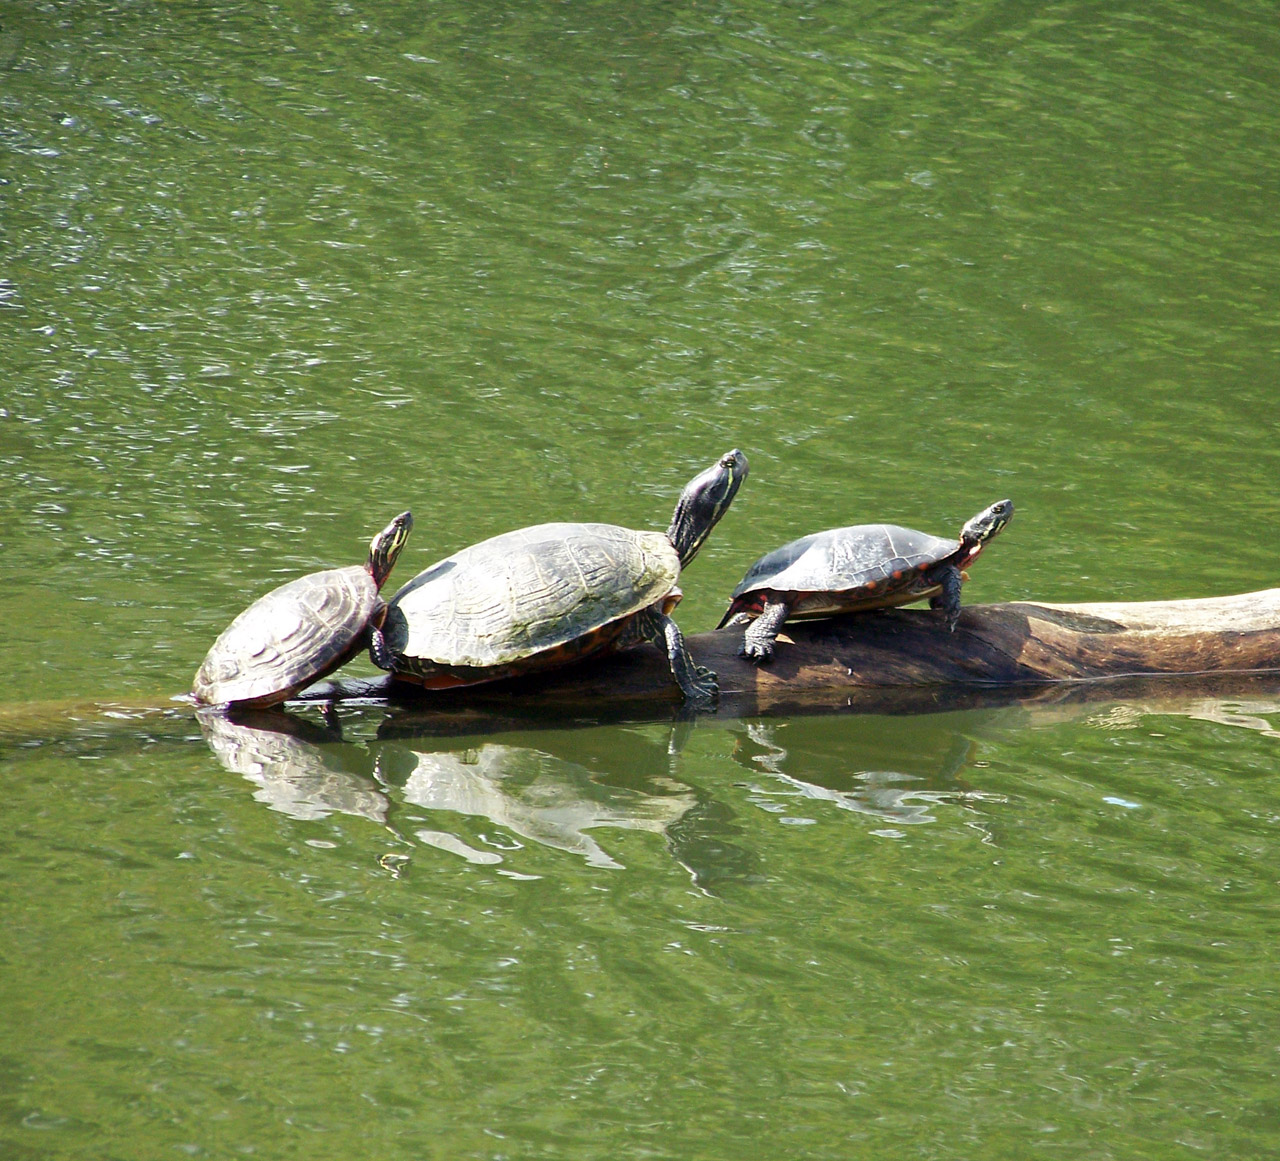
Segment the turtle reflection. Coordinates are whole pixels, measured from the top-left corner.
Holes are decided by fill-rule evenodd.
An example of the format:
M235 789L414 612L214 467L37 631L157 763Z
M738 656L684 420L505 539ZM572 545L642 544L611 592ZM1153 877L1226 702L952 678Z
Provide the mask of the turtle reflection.
M478 845L453 829L418 828L413 833L423 842L479 863L500 863L525 840L583 857L589 866L614 869L623 867L589 832L605 827L663 833L697 803L691 789L665 776L644 778L645 789L625 783L634 779L606 778L581 763L533 747L487 742L470 748L426 750L399 743L385 745L379 756L380 777L388 783L400 786L404 802L432 811L488 819L502 834L483 834Z
M744 723L733 753L735 761L757 774L766 774L769 781L755 781L751 787L753 804L792 823L812 822L798 813L800 802L819 801L900 826L936 822L935 808L946 803L970 804L999 797L974 791L959 782L963 770L973 761L974 743L960 732L906 720L889 723L869 717L865 719L838 718L791 721L784 729L764 722Z
M367 750L343 742L337 726L322 726L279 710L244 713L233 719L216 712L201 711L197 715L204 738L223 766L230 772L241 775L257 786L253 798L297 820L319 819L335 813L358 816L386 825L388 801L368 776L373 764Z

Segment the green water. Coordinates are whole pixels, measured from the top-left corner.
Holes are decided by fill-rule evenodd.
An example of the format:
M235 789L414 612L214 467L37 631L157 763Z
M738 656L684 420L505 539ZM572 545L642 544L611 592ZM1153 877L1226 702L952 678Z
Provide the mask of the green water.
M1262 683L1224 695L1167 684L1129 696L905 717L833 716L452 728L344 707L340 737L311 712L292 736L252 730L209 737L177 702L212 637L256 594L302 571L360 560L370 535L406 506L417 520L398 578L467 543L536 520L593 519L662 529L682 483L731 446L751 456L752 477L684 580L683 627L709 629L748 562L786 538L839 523L882 518L943 534L1005 494L1019 513L965 586L968 601L1162 599L1248 591L1276 585L1280 26L1266 4L408 4L13 3L0 12L0 739L0 1157L736 1158L1255 1158L1280 1153L1280 911L1275 870L1280 689Z

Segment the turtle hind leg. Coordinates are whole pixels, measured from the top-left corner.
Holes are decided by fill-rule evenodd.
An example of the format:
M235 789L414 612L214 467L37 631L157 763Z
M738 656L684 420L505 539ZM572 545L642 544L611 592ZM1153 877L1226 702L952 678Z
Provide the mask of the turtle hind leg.
M948 630L954 632L961 608L962 575L959 568L953 565L945 565L930 572L930 579L941 585L942 592L929 599L930 608L943 611Z
M666 653L673 676L689 705L710 707L718 699L719 687L717 675L710 669L696 664L687 650L682 633L672 618L656 609L651 609L644 620L644 627L655 644Z
M740 655L760 664L766 664L772 660L775 642L777 635L790 612L790 603L779 600L767 602L759 616L755 619L745 632Z

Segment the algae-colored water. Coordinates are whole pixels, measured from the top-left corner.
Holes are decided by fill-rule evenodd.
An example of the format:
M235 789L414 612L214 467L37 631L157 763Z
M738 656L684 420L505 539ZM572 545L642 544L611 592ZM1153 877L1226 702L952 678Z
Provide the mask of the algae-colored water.
M944 534L1006 494L1019 514L974 570L965 599L1144 600L1243 592L1276 585L1280 27L1266 4L408 4L15 4L0 15L0 619L0 925L0 1153L7 1157L741 1158L1257 1158L1278 1152L1277 690L1226 701L1167 686L1135 699L925 715L561 723L443 737L368 707L342 708L339 734L310 711L291 734L201 726L176 702L213 637L249 599L299 572L360 560L370 535L406 506L417 520L397 578L478 539L538 520L584 519L663 529L682 483L731 446L748 452L753 474L682 583L685 631L711 627L748 562L781 541L834 524L884 519Z

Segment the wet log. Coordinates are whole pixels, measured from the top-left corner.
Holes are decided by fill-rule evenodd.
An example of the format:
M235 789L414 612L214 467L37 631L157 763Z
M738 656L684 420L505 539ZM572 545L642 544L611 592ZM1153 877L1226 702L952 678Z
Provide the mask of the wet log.
M939 614L927 609L899 609L785 625L772 664L760 667L738 656L743 631L731 628L688 637L693 657L719 674L722 707L737 712L786 712L820 704L867 708L935 709L987 703L991 692L1022 687L1181 675L1235 675L1280 672L1280 588L1236 596L1163 602L1048 604L1021 602L965 607L954 632L948 632ZM440 709L509 710L517 703L528 712L649 705L680 702L663 655L647 646L530 678L439 693L388 678L362 682L337 680L305 691L304 700L376 698Z
M1280 694L1280 588L1230 597L1164 602L1066 604L1013 603L966 607L953 634L930 609L904 609L786 625L771 666L757 667L738 656L741 628L689 636L693 656L719 673L721 688L718 716L787 716L833 712L900 714L1018 705L1049 712L1096 701L1199 705L1252 700L1270 706ZM292 706L321 703L372 704L390 711L384 729L440 735L481 734L591 722L657 720L685 716L664 657L650 645L624 653L524 679L434 693L384 676L368 679L344 676L306 689ZM97 745L107 738L190 736L191 699L161 695L150 698L0 704L0 747L82 736Z

